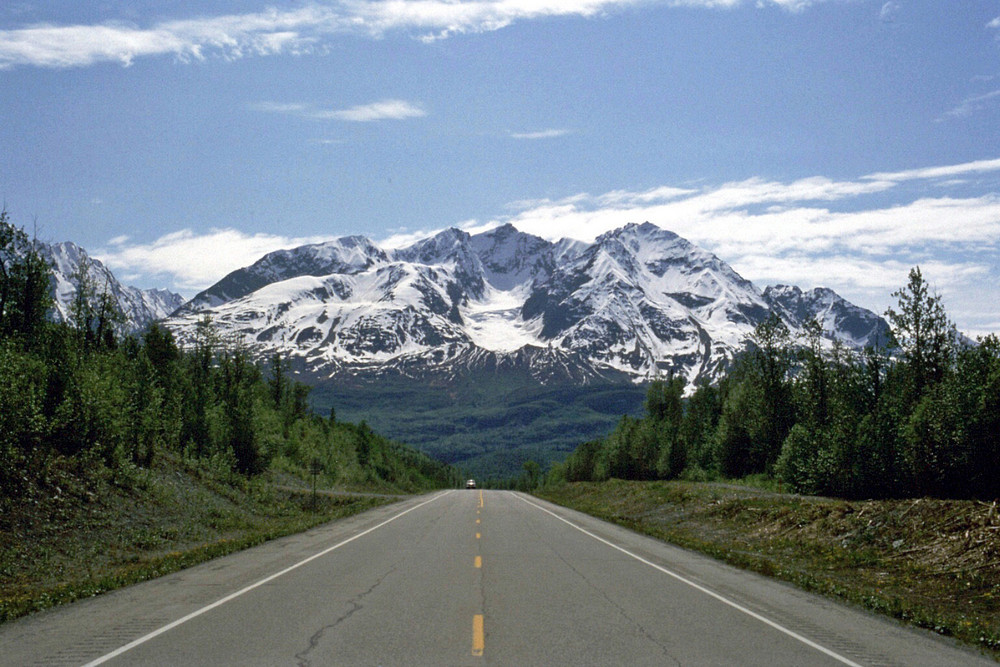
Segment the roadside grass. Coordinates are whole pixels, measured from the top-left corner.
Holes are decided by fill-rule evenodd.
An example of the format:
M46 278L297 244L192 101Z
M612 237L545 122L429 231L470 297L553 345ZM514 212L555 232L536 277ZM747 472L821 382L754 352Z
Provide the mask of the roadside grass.
M1000 660L1000 509L997 502L920 499L876 501L851 501L780 494L767 489L695 482L630 482L613 480L602 483L574 483L535 491L540 497L744 568L794 584L806 590L847 601L979 647Z
M280 485L265 477L249 481L212 466L162 456L151 471L134 468L114 473L94 462L57 461L49 467L47 477L24 501L0 511L0 623L37 611L153 578L268 541L395 501L394 497L357 494L317 494L316 501L302 480L283 478Z

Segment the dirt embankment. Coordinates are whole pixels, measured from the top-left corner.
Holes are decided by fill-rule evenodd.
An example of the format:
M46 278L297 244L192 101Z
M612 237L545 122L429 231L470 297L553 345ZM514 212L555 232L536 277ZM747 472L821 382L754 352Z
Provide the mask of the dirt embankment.
M322 492L314 499L303 481L281 476L279 485L266 476L250 481L214 470L162 456L152 470L111 471L68 459L51 468L45 481L35 483L20 502L0 507L0 623L34 611L166 574L228 553L397 500L398 496Z
M848 501L777 494L747 488L679 482L625 482L614 480L601 484L574 484L544 492L543 497L750 569L791 582L813 591L844 599L979 646L1000 657L1000 505L994 502L923 499L875 501Z

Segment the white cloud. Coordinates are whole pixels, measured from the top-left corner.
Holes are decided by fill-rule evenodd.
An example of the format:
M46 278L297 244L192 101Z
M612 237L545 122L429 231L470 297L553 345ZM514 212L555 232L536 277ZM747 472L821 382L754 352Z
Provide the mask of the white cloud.
M307 116L311 114L311 110L307 105L300 103L288 103L266 102L262 102L252 105L252 108L262 112L297 115L303 115Z
M648 221L675 232L721 257L747 278L761 285L782 282L809 287L827 286L859 304L880 312L892 304L891 293L905 283L909 268L920 265L962 329L976 336L992 331L1000 296L1000 196L995 192L965 198L945 197L906 199L904 194L890 192L899 184L913 180L945 179L958 174L985 173L1000 170L1000 160L986 160L965 164L870 175L854 181L835 181L824 178L803 179L787 183L755 179L692 190L667 187L643 192L616 191L598 196L580 194L560 200L525 202L513 213L491 222L493 226L511 221L520 230L553 240L567 237L589 242L605 232L631 222ZM857 196L882 193L888 203L858 206ZM842 203L841 211L816 203Z
M665 202L696 194L697 190L688 189L669 186L663 186L644 191L636 192L621 190L612 191L599 196L596 200L604 207L618 207L632 205L646 205L658 202ZM578 201L585 201L588 197L582 196ZM530 206L523 206L520 208L530 208Z
M170 281L170 289L190 295L213 284L230 272L254 263L265 254L276 250L330 240L326 237L289 237L267 234L247 234L234 229L212 229L205 233L196 233L188 228L165 235L150 243L129 243L129 236L120 236L110 240L108 248L95 251L93 255L114 271L130 272L148 278L165 278Z
M337 120L351 122L371 122L385 120L399 120L422 117L427 115L425 110L418 105L404 100L394 99L387 99L363 105L359 105L345 109L319 109L310 105L299 103L286 103L264 102L253 105L256 110L267 112L294 115L307 118L322 120Z
M1000 159L988 159L959 164L922 168L893 172L885 172L872 174L864 177L864 180L885 181L896 183L913 180L938 179L952 178L971 174L995 172L1000 171Z
M39 24L19 29L0 31L0 69L18 65L29 65L52 68L86 66L102 62L118 62L127 66L137 57L172 55L182 60L201 59L209 52L217 52L229 58L306 51L316 39L313 31L334 31L343 19L329 8L313 6L291 11L270 10L258 13L162 22L147 29L124 23L61 26L49 24Z
M600 196L579 195L562 200L534 202L509 216L496 220L497 224L508 221L524 231L555 240L564 236L590 242L604 232L630 222L652 221L706 247L722 249L728 256L747 254L746 248L756 248L769 256L803 250L813 253L849 252L876 255L923 248L972 247L995 249L1000 240L1000 196L992 194L969 198L923 198L881 207L870 207L844 212L812 204L818 200L845 201L870 191L862 181L855 184L810 179L788 183L753 179L695 191L666 188L662 199L651 197L649 192L630 193L619 191ZM886 188L884 181L877 181L879 191Z
M468 220L457 225L470 233L482 232L505 223L550 240L569 238L587 241L630 222L650 221L712 251L757 285L791 283L806 288L827 286L858 304L882 313L892 302L891 293L905 284L908 269L919 264L961 329L975 336L997 331L997 305L1000 301L1000 194L994 190L967 197L914 197L899 185L915 180L949 179L958 174L1000 172L1000 160L985 160L963 164L874 174L849 182L818 177L785 182L755 178L719 185L681 188L668 186L639 191L617 190L596 196L584 193L556 200L521 201L512 205L508 214L489 220ZM248 235L230 228L201 234L185 229L148 244L132 244L126 236L112 239L107 250L94 254L114 270L171 278L175 290L191 292L205 288L233 270L248 265L272 250L328 240L322 237L294 238L264 234ZM379 243L387 248L403 247L440 230L401 230ZM878 205L858 197L878 195Z
M568 135L572 132L567 129L547 129L539 131L518 133L511 132L509 136L515 139L535 140L542 139L556 138Z
M403 100L390 99L369 104L356 106L346 109L321 112L316 114L316 118L329 118L346 121L359 122L367 122L390 119L397 120L426 116L426 112L418 106Z
M87 66L105 62L117 62L127 66L139 57L173 56L183 61L201 59L213 54L233 59L256 55L309 52L333 34L359 34L378 39L392 32L410 32L423 41L434 41L454 35L495 31L519 21L568 16L593 17L632 7L661 5L707 8L725 8L743 5L772 5L796 12L822 0L714 0L476 0L462 3L449 0L346 0L333 4L310 3L295 9L269 9L261 12L158 22L148 28L119 22L94 25L66 25L38 24L16 29L0 30L0 69L21 66L58 68Z

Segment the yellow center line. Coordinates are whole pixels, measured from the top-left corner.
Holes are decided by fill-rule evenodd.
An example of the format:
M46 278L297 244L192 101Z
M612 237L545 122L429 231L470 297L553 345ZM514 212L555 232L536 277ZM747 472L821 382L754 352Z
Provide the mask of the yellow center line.
M481 533L476 532L476 539L481 539Z
M476 523L477 525L481 524L481 519L476 518L478 519L476 519Z
M476 569L481 569L482 565L482 557L480 556L476 556L474 561L474 565Z
M482 614L478 614L473 616L473 628L472 651L472 656L482 656L484 649L484 618Z
M479 492L479 506L481 509L484 505L484 501L483 492L481 489Z

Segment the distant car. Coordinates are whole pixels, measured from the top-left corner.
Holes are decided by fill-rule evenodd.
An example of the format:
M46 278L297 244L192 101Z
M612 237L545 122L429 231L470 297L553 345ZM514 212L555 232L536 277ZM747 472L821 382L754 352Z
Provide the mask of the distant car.
M475 489L476 487L476 483L474 479L471 479L467 480L465 485L467 489Z

